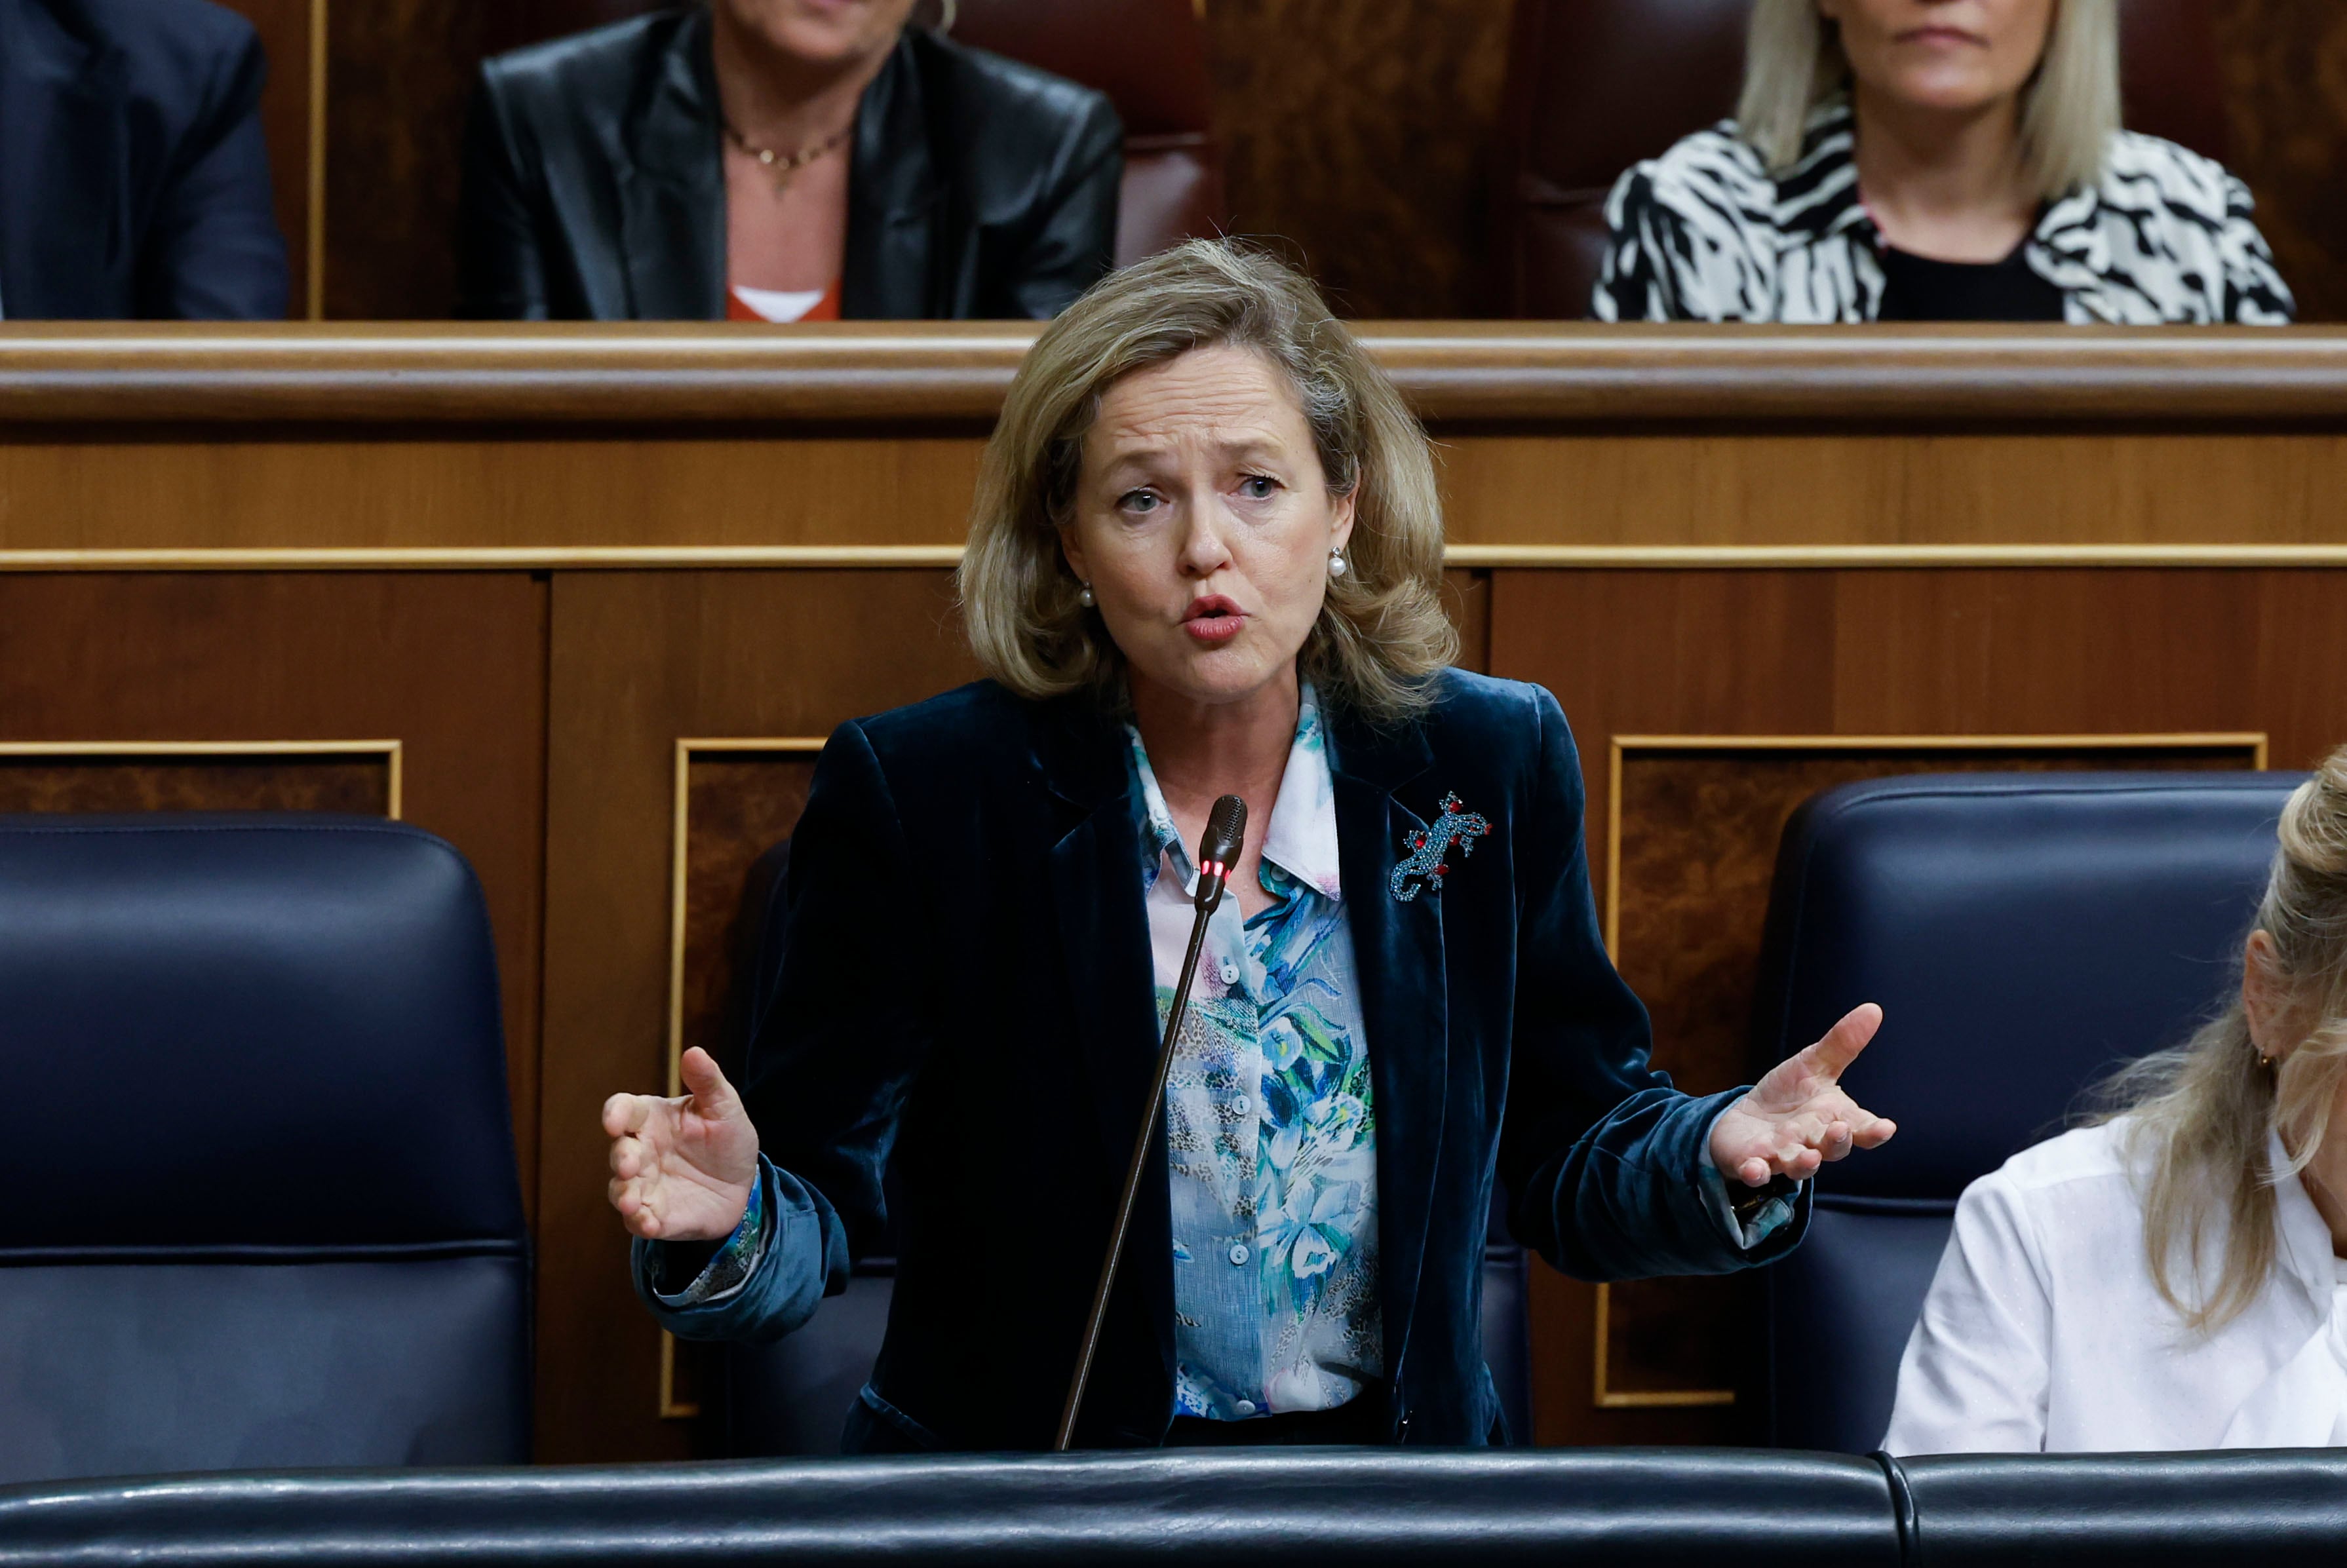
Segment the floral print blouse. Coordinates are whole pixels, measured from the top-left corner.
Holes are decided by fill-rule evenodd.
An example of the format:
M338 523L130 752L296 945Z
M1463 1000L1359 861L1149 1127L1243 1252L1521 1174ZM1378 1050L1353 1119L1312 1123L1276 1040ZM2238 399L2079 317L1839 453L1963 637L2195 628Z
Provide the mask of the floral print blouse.
M1378 1300L1375 1099L1338 859L1331 746L1316 693L1307 682L1277 801L1264 836L1260 881L1275 903L1250 918L1227 897L1213 916L1166 1091L1176 1314L1176 1414L1226 1419L1337 1408L1385 1378ZM780 1266L790 1274L790 1291L822 1289L822 1251L776 1252L772 1166L762 1153L760 1177L738 1228L715 1250L643 1245L639 1265L655 1303L670 1311L723 1304L753 1276ZM1171 1007L1193 920L1196 868L1153 776L1140 734L1127 726L1130 773L1143 822L1143 876L1161 1026ZM1695 1174L1703 1202L1726 1237L1748 1250L1792 1217L1790 1199L1773 1195L1740 1214L1707 1155Z
M1231 896L1213 914L1166 1089L1175 1287L1176 1414L1228 1419L1339 1407L1384 1377L1378 1293L1374 1098L1349 927L1343 900L1328 741L1315 693L1307 684L1280 792L1263 838L1261 885L1276 902L1249 918ZM1161 1025L1170 1010L1193 923L1196 867L1157 785L1139 733L1129 729L1131 764L1144 816L1143 868Z

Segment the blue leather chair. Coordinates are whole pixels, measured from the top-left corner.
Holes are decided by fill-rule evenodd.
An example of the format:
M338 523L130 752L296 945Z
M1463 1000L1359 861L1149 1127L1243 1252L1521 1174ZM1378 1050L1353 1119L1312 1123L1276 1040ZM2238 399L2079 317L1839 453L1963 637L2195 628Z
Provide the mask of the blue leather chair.
M836 1454L848 1411L872 1370L886 1330L895 1273L894 1256L874 1256L856 1262L846 1293L824 1302L807 1326L771 1345L728 1344L721 1348L715 1418L722 1451L738 1458ZM1503 1198L1496 1194L1487 1237L1481 1322L1486 1357L1512 1442L1531 1442L1529 1254L1506 1233ZM786 839L762 855L747 876L733 934L738 983L720 1064L733 1073L769 1003L780 963L789 843Z
M498 993L487 912L471 868L442 840L392 822L320 815L0 817L0 1082L7 1083L13 1198L0 1215L0 1481L249 1467L516 1463L528 1457L528 1256L507 1101Z
M1861 1452L1876 1449L1888 1424L1900 1357L1945 1245L1961 1191L2017 1151L2059 1131L2095 1081L2126 1060L2176 1042L2221 999L2275 848L2274 825L2283 799L2303 775L2268 773L1919 775L1850 784L1815 795L1788 822L1778 861L1755 1013L1753 1061L1772 1063L1815 1039L1851 1005L1871 999L1886 1009L1884 1028L1846 1081L1857 1101L1901 1123L1892 1143L1820 1172L1811 1229L1800 1249L1766 1274L1762 1397L1768 1440L1778 1446Z

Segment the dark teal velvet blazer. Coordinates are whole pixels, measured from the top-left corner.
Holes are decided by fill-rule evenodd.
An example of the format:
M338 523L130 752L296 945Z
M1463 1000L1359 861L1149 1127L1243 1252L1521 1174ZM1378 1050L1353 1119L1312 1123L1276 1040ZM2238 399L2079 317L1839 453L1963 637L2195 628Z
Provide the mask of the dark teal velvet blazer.
M847 1432L850 1449L1019 1450L1051 1446L1157 1051L1155 988L1141 880L1141 822L1118 724L1081 698L1033 704L985 682L842 728L823 753L789 860L786 952L743 1078L778 1223L764 1266L725 1302L661 1315L688 1337L771 1338L800 1325L894 1220L899 1261L885 1349ZM1513 1235L1565 1272L1589 1280L1724 1272L1782 1255L1807 1226L1806 1187L1794 1220L1747 1255L1729 1242L1701 1200L1697 1173L1708 1124L1736 1094L1691 1099L1650 1067L1648 1015L1609 963L1593 907L1577 754L1558 703L1542 688L1450 671L1423 719L1387 730L1330 715L1342 888L1357 956L1376 1102L1381 1315L1395 1441L1479 1445L1493 1435L1499 1410L1479 1342L1481 1266L1494 1181L1504 1184ZM1174 1414L1174 1334L1167 1161L1151 1159L1077 1439L1084 1447L1157 1444ZM1451 794L1491 831L1411 900L1393 896L1391 873Z

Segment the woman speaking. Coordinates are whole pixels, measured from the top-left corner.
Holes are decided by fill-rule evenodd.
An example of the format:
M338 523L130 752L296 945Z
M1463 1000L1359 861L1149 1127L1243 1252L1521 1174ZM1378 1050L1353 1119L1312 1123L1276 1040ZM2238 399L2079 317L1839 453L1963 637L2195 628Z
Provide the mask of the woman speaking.
M1428 441L1393 389L1304 279L1228 243L1194 242L1104 280L1044 331L1015 379L984 460L961 583L969 635L991 679L835 733L792 844L786 954L739 1094L699 1050L684 1058L685 1098L612 1097L610 1199L635 1236L638 1288L669 1328L688 1337L774 1338L804 1323L893 1217L899 1266L886 1345L845 1434L849 1451L1045 1448L1057 1429L1189 935L1199 835L1218 796L1242 797L1251 829L1212 920L1074 1440L1082 1447L1223 1442L1482 1443L1503 1436L1478 1335L1480 1266L1493 1180L1505 1182L1514 1235L1583 1278L1718 1273L1779 1256L1800 1235L1807 1201L1791 1184L1893 1131L1836 1087L1881 1017L1864 1006L1751 1090L1695 1100L1649 1067L1647 1015L1609 964L1594 917L1574 743L1548 692L1449 669L1456 641L1438 600L1443 533Z

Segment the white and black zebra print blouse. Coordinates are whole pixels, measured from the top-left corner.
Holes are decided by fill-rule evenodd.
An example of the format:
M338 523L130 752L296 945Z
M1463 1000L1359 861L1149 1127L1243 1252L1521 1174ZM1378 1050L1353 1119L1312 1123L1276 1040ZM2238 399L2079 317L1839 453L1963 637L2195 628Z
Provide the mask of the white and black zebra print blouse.
M1873 321L1885 291L1879 231L1858 198L1852 114L1846 96L1823 102L1809 119L1799 160L1779 179L1729 122L1683 138L1660 159L1639 163L1618 179L1605 206L1612 234L1592 301L1597 320L1765 321L1798 324ZM2049 205L2024 248L2026 264L2062 291L2065 319L2072 323L2288 323L2295 303L2252 220L2249 190L2218 163L2156 137L2123 131L2114 138L2101 180Z

